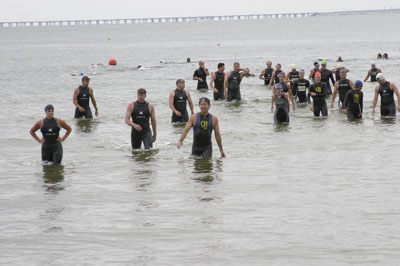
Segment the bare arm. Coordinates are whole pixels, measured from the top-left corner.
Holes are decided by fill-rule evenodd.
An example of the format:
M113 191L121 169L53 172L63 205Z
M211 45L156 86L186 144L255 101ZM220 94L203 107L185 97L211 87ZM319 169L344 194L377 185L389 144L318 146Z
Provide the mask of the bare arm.
M90 97L93 105L95 108L95 114L97 118L98 115L98 110L96 101L94 96L93 89L91 88L89 88Z
M374 99L373 100L372 115L376 114L375 113L375 108L377 103L379 92L379 86L376 86L375 91Z
M334 85L334 90L332 96L331 104L331 108L335 107L334 106L334 103L338 89L339 85L339 84L338 80Z
M174 92L171 92L169 96L169 104L170 108L177 116L181 116L181 113L178 111L176 109L174 105Z
M44 143L45 141L45 139L44 138L40 138L36 135L36 131L40 129L41 128L43 124L43 120L38 120L40 121L37 121L31 129L30 132L31 136L38 142L40 143Z
M245 68L240 70L242 71L240 74L241 79L242 78L247 75L250 71L250 69L249 68Z
M86 110L83 107L78 104L77 99L77 98L79 94L79 88L76 88L74 92L73 99L73 103L79 110L79 111L83 112Z
M214 90L214 83L215 77L216 79L215 73L213 73L211 74L210 83L209 84L210 88Z
M205 68L204 71L207 77L208 75L209 77L209 72L207 68Z
M156 140L157 134L157 126L155 113L155 109L153 105L151 104L149 104L149 108L151 113L151 123L153 131L153 144Z
M187 91L186 92L186 93L189 105L191 112L191 114L194 114L194 108L190 93Z
M293 111L295 111L295 105L294 98L292 92L291 86L288 84L287 85L288 90L290 98L290 99L293 105Z
M313 68L310 72L309 77L309 79L312 79L314 72Z
M191 115L188 122L187 122L185 127L180 138L178 145L178 149L180 149L182 146L183 142L191 128L192 128L196 121L196 115Z
M268 86L271 86L275 79L275 69L272 73L270 81Z
M288 107L288 114L290 111L290 104L288 99L288 95L286 93L285 95L285 99L287 103Z
M215 138L220 150L221 156L221 157L225 158L226 156L223 149L222 143L222 139L220 133L219 125L218 120L217 118L213 116L213 122L215 133Z
M277 94L272 94L271 105L271 111L275 110L274 109L275 95Z
M265 80L265 76L264 78L265 73L265 69L263 69L260 74L259 77L259 79L261 79Z
M62 138L58 138L57 141L60 142L64 142L67 138L71 132L72 130L72 129L64 120L58 119L57 120L58 125L66 130L66 132Z
M231 74L231 72L230 72L225 75L224 86L224 96L226 100L227 97L227 93L228 81Z
M132 103L130 103L127 108L125 118L125 123L130 126L134 128L138 131L140 131L143 129L137 124L132 122L131 119L131 115L133 112L134 108L134 104Z
M368 71L367 75L363 81L364 82L366 82L370 75L370 71Z

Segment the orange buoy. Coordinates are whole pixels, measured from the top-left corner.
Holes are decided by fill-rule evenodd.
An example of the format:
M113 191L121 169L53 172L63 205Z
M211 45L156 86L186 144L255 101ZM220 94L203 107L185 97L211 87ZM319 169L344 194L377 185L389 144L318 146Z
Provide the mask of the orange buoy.
M117 65L117 60L115 59L110 59L109 61L109 65Z

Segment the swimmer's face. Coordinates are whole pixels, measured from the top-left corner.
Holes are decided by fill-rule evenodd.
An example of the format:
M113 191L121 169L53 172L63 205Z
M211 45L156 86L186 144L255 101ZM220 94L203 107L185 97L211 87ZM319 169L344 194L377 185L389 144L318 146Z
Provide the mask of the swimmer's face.
M326 65L321 65L322 70L323 69L326 69Z
M355 91L361 91L362 89L362 87L355 87L355 89L354 87Z
M88 86L90 81L86 79L82 80L82 85L83 87L87 87Z
M202 60L199 64L200 68L204 68L205 64Z
M220 67L217 69L221 72L223 72L225 70L225 66L224 65Z
M303 72L299 72L299 75L300 79L303 79L305 75L305 73Z
M371 68L375 69L377 67L375 66L377 65L373 64L372 63Z
M378 79L378 83L382 85L386 83L385 79Z
M199 105L201 112L208 112L208 109L209 111L211 105L209 104L205 101L201 101Z
M280 83L283 83L285 79L285 76L283 75L279 75L279 79Z
M276 70L280 70L281 68L281 66L277 65L276 66Z
M347 73L340 73L340 78L342 79L346 79L347 75Z
M315 67L317 69L319 69L320 65L318 64L316 64Z
M239 71L240 68L240 64L234 64L234 69L235 71Z
M54 109L49 109L51 110L47 110L46 113L46 117L50 119L54 117Z
M137 96L138 102L143 103L145 100L147 95L144 93L138 93Z
M182 89L186 88L185 87L185 82L183 81L177 83L177 88Z
M268 61L266 64L268 68L271 68L272 66L272 62Z
M321 81L321 76L319 75L317 76L315 76L315 82L318 83Z
M282 92L282 89L276 89L276 92L278 96L281 96Z

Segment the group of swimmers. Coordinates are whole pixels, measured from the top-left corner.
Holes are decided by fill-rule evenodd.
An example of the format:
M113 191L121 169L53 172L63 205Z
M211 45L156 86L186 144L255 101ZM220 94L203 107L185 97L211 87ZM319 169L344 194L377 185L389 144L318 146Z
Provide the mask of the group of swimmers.
M264 84L273 89L271 111L275 110L274 119L276 123L289 123L290 102L294 112L296 104L307 104L315 116L328 116L328 107L325 99L332 94L331 105L333 109L337 93L339 96L339 106L350 120L361 119L363 112L363 82L358 79L355 83L347 78L347 74L350 70L343 67L340 62L336 69L331 70L327 69L327 61L315 62L309 76L310 81L305 78L305 70L296 71L296 66L292 64L292 70L286 75L281 69L281 65L277 63L274 70L272 66L272 61L267 61L267 67L261 71L259 78L264 80ZM185 90L185 83L184 79L177 79L176 84L176 89L169 94L169 106L172 111L171 122L187 123L178 142L178 148L182 148L183 142L192 127L194 134L192 149L193 157L209 158L212 156L212 145L211 138L213 130L222 157L225 157L217 117L209 113L211 105L210 100L206 97L201 97L199 101L200 112L194 115L194 106L189 92ZM145 89L141 88L137 91L137 100L128 105L125 116L125 123L131 127L131 145L133 149L139 149L143 145L145 149L150 149L157 138L157 126L154 106L146 101L147 93ZM36 122L29 132L35 140L42 144L42 160L51 162L55 164L61 163L63 151L62 142L66 140L73 129L64 121L54 117L54 106L50 104L45 106L46 117ZM250 75L250 68L241 68L239 63L235 61L232 71L225 73L225 64L219 62L217 71L211 74L210 86L213 91L214 100L241 101L240 85L243 78ZM374 115L378 97L381 96L381 116L396 116L395 93L400 103L400 94L395 84L388 82L373 61L364 82L369 78L371 82L378 81L375 91L372 113ZM93 91L89 86L90 78L84 75L81 85L74 90L73 101L75 108L75 118L82 118L91 119L93 115L90 106L90 100L95 109L95 115L98 116L98 110ZM205 68L205 64L202 60L193 75L193 80L197 80L197 90L208 90L207 76L211 73ZM66 130L64 136L60 137L59 132L62 127ZM39 138L36 133L37 129L42 132L43 137ZM187 104L190 108L191 116L187 113ZM400 112L400 104L396 108ZM332 82L333 92L331 88L330 82Z

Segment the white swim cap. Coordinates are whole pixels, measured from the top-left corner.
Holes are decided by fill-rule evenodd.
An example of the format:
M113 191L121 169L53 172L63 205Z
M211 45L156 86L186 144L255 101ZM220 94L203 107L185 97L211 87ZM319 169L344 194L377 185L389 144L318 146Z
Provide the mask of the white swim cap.
M294 64L292 64L291 67L291 69L296 69L296 65Z
M375 62L371 62L371 65L375 65Z
M384 80L385 78L384 74L382 73L380 73L376 76L377 80Z
M338 63L337 66L337 68L342 68L343 67L342 63Z

